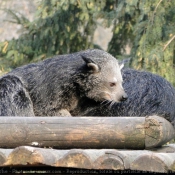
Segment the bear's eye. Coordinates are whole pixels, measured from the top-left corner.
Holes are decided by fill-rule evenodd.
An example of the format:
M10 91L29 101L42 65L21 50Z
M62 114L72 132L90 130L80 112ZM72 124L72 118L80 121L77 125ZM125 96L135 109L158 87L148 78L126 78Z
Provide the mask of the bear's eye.
M110 87L112 87L116 86L116 83L112 82L110 83Z

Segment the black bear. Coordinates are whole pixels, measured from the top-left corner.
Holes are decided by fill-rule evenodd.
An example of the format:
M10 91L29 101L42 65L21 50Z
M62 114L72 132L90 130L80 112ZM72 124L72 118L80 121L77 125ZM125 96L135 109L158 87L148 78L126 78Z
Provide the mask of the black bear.
M72 111L77 107L77 105L82 98L86 97L95 101L101 102L106 101L112 104L127 99L127 95L122 86L123 79L121 73L121 67L116 59L108 53L104 51L96 49L91 49L87 50L65 55L61 55L36 63L30 64L17 68L0 78L0 116L65 116L70 116Z
M91 99L85 98L78 102L80 107L74 110L73 115L88 116L142 116L157 115L161 116L165 118L169 121L175 126L175 90L173 86L166 80L160 76L146 71L140 71L132 69L126 68L128 69L122 69L123 85L124 89L128 96L127 100L120 103L116 103L111 106L107 103L102 103L96 102Z

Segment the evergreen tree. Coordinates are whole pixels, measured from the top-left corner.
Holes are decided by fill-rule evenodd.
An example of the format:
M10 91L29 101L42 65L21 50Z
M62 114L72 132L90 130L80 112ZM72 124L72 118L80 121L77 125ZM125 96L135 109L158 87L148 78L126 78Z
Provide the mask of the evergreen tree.
M36 19L32 22L30 22L26 19L13 14L17 22L23 26L23 32L19 39L14 39L10 41L6 41L0 44L0 63L6 68L9 63L11 68L24 64L44 59L53 55L69 53L90 48L98 47L93 42L94 32L99 22L98 19L102 19L103 21L102 25L106 27L113 26L113 37L109 43L107 51L118 58L123 58L127 55L125 49L128 44L131 48L131 58L130 66L136 69L144 69L161 75L171 82L175 87L175 81L174 77L175 49L174 45L175 43L175 1L171 0L105 0L72 0L68 1L62 0L42 0L39 5L36 14Z
M133 44L132 53L134 56L132 60L132 66L138 69L145 69L155 73L157 73L164 77L175 85L174 73L175 73L174 67L175 59L175 20L175 1L156 0L152 1L146 0L148 1L138 1L139 12L139 16L134 27L133 34L134 32L135 38Z
M14 68L20 65L36 61L52 56L52 55L69 53L94 47L93 42L93 37L94 33L97 23L95 15L99 10L105 6L105 3L100 1L98 2L86 0L81 1L77 0L66 1L64 0L44 0L39 3L38 9L36 13L36 18L33 22L29 22L29 21L17 15L11 11L9 11L13 16L17 23L23 25L23 32L19 38L4 42L0 44L1 58L1 62L5 60L9 63L11 68Z

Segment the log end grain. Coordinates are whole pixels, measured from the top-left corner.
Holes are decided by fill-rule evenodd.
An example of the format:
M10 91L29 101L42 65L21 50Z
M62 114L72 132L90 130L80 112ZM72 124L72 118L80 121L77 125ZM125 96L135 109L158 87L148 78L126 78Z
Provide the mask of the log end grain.
M6 161L6 156L4 154L0 152L0 166L2 166Z
M145 122L145 148L148 148L159 147L164 144L173 139L174 137L175 139L175 130L171 123L164 118L163 117L155 116L148 116L150 117L146 117Z
M67 153L59 160L57 161L56 166L63 167L79 168L92 169L93 165L92 161L91 161L89 156L84 152L82 150L78 150L75 149L71 150Z
M15 148L9 155L4 165L38 165L42 164L53 165L55 162L56 161L54 156L51 154L50 153L48 149L38 149L33 147L27 146L22 146Z
M144 153L146 154L142 154L133 161L130 166L131 166L131 170L137 170L153 172L166 173L168 173L168 171L172 165L171 166L172 162L172 161L171 157L166 155L162 156L158 154L150 153Z
M105 154L101 156L94 162L94 169L106 169L119 170L123 170L125 169L123 160L119 157L115 156L117 155L107 154Z

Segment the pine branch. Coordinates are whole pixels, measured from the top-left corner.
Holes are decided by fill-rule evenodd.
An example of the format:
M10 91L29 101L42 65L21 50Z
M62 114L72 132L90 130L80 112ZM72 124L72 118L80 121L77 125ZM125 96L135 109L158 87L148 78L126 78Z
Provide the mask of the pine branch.
M163 49L163 52L171 42L175 39L175 34L167 43L167 45L166 43Z
M144 53L146 49L145 48L146 41L148 37L149 33L149 30L148 29L152 27L153 27L154 18L158 7L159 7L160 3L164 0L160 0L157 4L152 14L153 15L149 17L151 18L149 18L147 27L144 28L144 32L146 36L143 42L143 53Z
M153 26L154 17L158 7L162 1L163 0L160 0L156 6L152 16L152 24Z
M158 7L162 1L163 0L160 0L157 5L154 11L154 15L155 14Z

